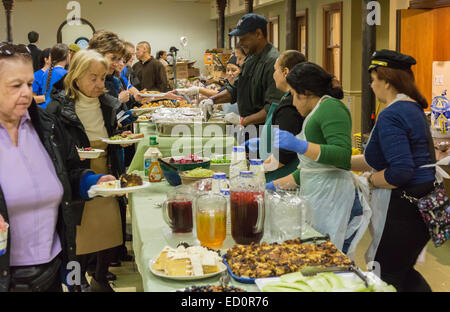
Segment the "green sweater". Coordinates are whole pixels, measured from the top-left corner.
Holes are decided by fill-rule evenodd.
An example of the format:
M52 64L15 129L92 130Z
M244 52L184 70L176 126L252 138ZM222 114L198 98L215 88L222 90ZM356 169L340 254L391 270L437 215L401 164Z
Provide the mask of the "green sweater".
M350 113L346 106L341 101L334 98L329 98L321 103L319 107L310 118L305 129L306 140L311 143L319 144L321 148L321 152L317 163L334 166L341 169L347 170L351 170L352 142L351 138L352 126L352 122ZM293 174L297 184L300 184L300 169L297 169Z

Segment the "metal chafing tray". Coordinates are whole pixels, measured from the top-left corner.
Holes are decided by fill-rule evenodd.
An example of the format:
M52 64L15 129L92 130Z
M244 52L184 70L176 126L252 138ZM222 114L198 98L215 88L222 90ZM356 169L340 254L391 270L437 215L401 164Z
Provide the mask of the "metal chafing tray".
M229 124L224 121L214 120L206 122L197 122L175 121L156 123L157 130L159 136L168 137L168 136L179 137L184 136L201 137L199 136L208 137L223 137L228 135L227 128Z

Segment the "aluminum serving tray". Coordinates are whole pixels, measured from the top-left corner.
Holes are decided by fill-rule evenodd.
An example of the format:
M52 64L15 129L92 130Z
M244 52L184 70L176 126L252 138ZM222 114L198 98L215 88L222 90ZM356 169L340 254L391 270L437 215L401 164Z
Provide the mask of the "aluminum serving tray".
M166 137L170 136L179 137L183 136L200 137L200 136L207 137L215 137L219 136L223 137L227 136L227 123L223 121L196 122L192 121L173 121L167 122L156 123L157 130L159 136ZM176 126L180 129L175 129Z

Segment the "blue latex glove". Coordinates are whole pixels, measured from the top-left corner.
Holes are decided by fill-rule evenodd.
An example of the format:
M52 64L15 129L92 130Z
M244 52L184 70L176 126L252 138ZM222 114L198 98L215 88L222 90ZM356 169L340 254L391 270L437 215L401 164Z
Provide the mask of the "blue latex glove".
M266 189L269 190L276 191L275 184L274 186L274 181L273 181L269 183L266 183Z
M255 152L258 151L259 147L260 138L254 138L245 142L243 145L244 146L248 147L248 148L251 152Z
M274 134L274 148L283 149L289 151L295 152L302 155L307 151L309 144L307 141L301 140L299 139L290 132L278 129L279 128L274 128L273 132Z

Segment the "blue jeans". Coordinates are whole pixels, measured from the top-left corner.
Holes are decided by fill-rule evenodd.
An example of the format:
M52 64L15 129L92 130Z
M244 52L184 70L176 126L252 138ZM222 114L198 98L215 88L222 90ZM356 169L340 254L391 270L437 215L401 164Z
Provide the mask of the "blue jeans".
M359 199L358 192L359 191L355 190L355 199L351 212L349 223L350 224L354 217L363 215L363 209ZM356 231L352 236L345 240L344 243L342 251L346 254L352 242L356 235Z

